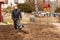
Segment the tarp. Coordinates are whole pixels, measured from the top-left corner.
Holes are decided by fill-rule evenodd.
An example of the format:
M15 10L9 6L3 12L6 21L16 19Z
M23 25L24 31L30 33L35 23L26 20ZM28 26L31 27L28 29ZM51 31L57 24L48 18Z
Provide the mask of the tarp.
M43 7L46 8L50 7L50 5L48 4L43 4Z

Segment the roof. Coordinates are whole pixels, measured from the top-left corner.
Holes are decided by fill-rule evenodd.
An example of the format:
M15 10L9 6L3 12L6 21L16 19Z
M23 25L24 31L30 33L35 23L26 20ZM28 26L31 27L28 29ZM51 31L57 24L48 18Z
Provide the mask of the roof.
M6 0L0 0L0 2L4 2Z
M48 4L43 4L43 7L46 8L50 7L50 5Z

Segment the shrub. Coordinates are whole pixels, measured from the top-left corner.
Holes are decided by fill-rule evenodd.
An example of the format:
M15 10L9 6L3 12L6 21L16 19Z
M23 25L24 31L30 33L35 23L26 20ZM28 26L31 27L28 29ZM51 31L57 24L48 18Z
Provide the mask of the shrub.
M31 13L33 10L34 12L34 7L25 3L26 4L19 4L17 5L18 7L21 11Z
M58 13L60 13L60 8L56 8L55 12Z

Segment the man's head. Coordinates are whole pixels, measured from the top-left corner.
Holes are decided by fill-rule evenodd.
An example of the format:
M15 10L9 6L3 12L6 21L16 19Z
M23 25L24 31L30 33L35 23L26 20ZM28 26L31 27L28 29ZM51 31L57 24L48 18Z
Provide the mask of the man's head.
M13 7L14 11L16 9L18 9L17 5L14 5Z
M14 5L14 9L17 9L19 7L15 6Z

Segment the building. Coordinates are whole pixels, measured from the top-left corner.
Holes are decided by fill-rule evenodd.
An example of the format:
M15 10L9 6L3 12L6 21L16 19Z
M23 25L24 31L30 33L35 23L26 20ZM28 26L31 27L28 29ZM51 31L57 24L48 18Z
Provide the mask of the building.
M25 3L25 0L5 0L5 4L2 4L2 8L7 8L9 6L13 5L17 3Z
M11 4L20 3L24 3L26 1L24 0L8 0L8 4L13 3Z

